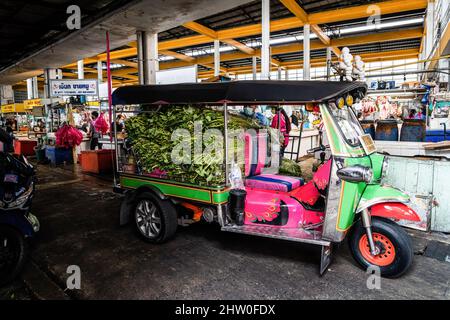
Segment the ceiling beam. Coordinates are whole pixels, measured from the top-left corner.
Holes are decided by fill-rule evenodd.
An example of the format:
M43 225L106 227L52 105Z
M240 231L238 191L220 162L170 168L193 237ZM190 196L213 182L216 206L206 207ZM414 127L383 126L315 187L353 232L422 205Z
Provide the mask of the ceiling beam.
M368 9L371 4L355 6L347 8L337 9L313 13L308 16L310 24L323 24L369 17L373 13ZM422 9L427 8L427 0L390 0L376 3L379 8L382 15ZM219 40L225 39L247 37L261 34L261 23L248 25L215 31ZM164 41L159 44L160 49L172 49L182 47L206 44L211 42L209 37L202 35L197 35ZM296 17L291 17L282 19L271 21L271 32L281 31L301 27L305 24Z
M323 11L316 13L308 14L309 24L322 24L362 18L370 16L371 12L367 10L370 4L346 8ZM427 8L427 0L392 0L377 3L381 14L389 14L415 10ZM159 50L172 50L176 48L206 44L211 42L211 37L202 34L159 42ZM218 39L222 41L228 39L252 36L261 34L261 24L259 23L215 31ZM271 32L281 31L301 27L305 24L298 17L291 17L282 19L271 21ZM137 55L137 48L128 48L126 49L116 50L111 52L111 59L121 59ZM84 59L85 64L90 64L95 63L99 60L106 61L106 54L104 53L90 58ZM76 66L76 62L62 67L65 68L72 66ZM331 39L332 45L336 46L335 39Z
M279 0L283 5L305 24L309 23L309 16L304 9L299 6L296 0ZM320 41L326 45L330 46L331 42L329 36L325 34L325 32L321 29L319 25L315 24L310 25L312 31L316 34ZM331 47L333 52L339 57L341 53L338 47Z
M418 49L407 49L405 50L398 50L386 51L374 53L363 53L359 54L366 63L370 62L383 61L389 61L416 58L418 57ZM283 62L281 63L285 68L290 69L296 69L301 68L303 64L303 60L292 60L294 61ZM252 72L252 66L243 66L241 67L232 67L228 70L237 74L250 73ZM321 67L326 66L326 58L312 58L311 61L311 66L316 67ZM207 77L212 73L209 71L203 71L198 73L200 77ZM272 71L276 70L276 68L272 67ZM258 68L259 71L259 65Z
M138 63L135 62L122 59L116 59L111 61L112 63L119 64L130 67L135 68L139 67L138 66Z
M159 53L164 55L173 57L180 60L187 62L194 63L196 59L195 58L184 54L169 50L161 50L163 51L159 51Z
M218 40L218 33L215 31L211 29L196 22L189 22L182 25L185 27L200 34L208 37L214 40ZM230 38L228 39L221 39L221 41L236 48L241 51L247 54L252 55L255 53L254 49L249 47L242 43L233 39L234 38Z
M400 31L393 31L362 36L355 36L338 39L332 39L331 44L335 46L350 46L388 41L403 40L407 39L420 38L422 34L421 28L415 28L417 29L412 29ZM272 55L277 55L297 52L301 52L303 49L303 44L297 42L283 45L275 46L271 48ZM248 55L238 52L230 52L221 54L221 61L230 61L248 58ZM182 61L168 61L166 62L160 62L160 69L181 67L190 65ZM197 58L196 62L199 64L210 64L214 62L212 55L205 55ZM311 50L325 49L327 46L319 40L313 40L311 43ZM278 66L279 62L272 61L272 65ZM260 50L256 49L256 55L260 54Z
M193 22L188 22L182 25L184 27L198 33L206 36L212 39L218 39L218 37L217 32L211 29L196 22L192 21Z

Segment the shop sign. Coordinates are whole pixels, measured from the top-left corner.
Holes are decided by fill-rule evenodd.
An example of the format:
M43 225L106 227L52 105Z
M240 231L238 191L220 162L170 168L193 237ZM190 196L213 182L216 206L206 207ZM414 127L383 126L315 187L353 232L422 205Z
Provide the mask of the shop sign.
M11 113L15 112L15 104L5 104L7 105L2 105L1 108L1 112L4 113Z
M95 79L77 79L75 80L50 80L50 91L52 97L70 96L81 95L91 95L95 96L98 95L98 81Z
M100 106L100 102L98 101L87 101L86 104L88 106Z
M41 99L32 99L28 100L24 100L24 102L23 102L26 109L32 109L33 107L42 106L42 102Z

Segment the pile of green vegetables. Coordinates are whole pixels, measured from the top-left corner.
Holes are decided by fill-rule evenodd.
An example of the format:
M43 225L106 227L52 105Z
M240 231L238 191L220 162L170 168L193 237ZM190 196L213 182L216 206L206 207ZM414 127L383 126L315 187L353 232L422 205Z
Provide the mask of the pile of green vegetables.
M218 160L217 154L202 153L191 157L191 164L177 164L172 161L172 150L179 145L181 139L172 139L172 133L177 129L186 129L190 134L190 140L188 133L186 135L192 151L194 150L194 144L196 139L194 135L194 123L201 121L203 133L208 129L216 129L223 132L224 124L223 112L204 107L177 106L179 107L164 107L157 112L142 113L127 120L125 125L128 136L132 142L133 149L143 171L150 173L157 169L166 172L168 179L199 185L215 186L223 184L225 180L223 162ZM256 121L249 119L230 115L228 123L229 130L240 129L260 128ZM203 150L217 142L212 138L206 139L202 138Z
M300 167L299 163L298 163L293 160L283 158L279 169L279 173L283 175L285 175L297 177L301 177L302 175L301 167Z

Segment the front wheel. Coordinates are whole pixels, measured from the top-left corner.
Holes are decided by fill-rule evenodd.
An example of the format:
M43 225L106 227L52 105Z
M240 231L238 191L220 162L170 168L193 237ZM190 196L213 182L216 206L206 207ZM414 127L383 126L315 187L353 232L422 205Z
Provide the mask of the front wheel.
M0 286L10 282L16 278L21 271L27 259L28 251L28 246L23 236L16 230L7 226L0 226Z
M375 266L380 268L380 272L382 276L392 278L398 277L405 273L412 263L413 257L413 250L410 238L404 230L395 223L389 220L381 218L372 218L372 232L373 238L376 248L379 253L375 256L371 254L368 240L365 228L363 226L361 221L358 221L353 228L349 238L349 243L352 255L357 262L365 269L371 266Z

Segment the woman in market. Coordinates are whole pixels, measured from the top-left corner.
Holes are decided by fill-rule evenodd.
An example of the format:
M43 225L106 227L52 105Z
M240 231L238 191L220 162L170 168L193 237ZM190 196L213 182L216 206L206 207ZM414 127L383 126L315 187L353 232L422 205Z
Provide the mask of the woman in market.
M275 128L280 130L284 137L283 145L281 146L280 150L280 154L281 160L284 155L284 152L289 143L289 134L291 130L291 126L290 119L286 112L283 108L278 108L278 109L272 120L271 127Z
M89 127L88 134L91 140L90 143L90 150L95 150L97 146L99 150L102 149L102 145L99 142L100 135L95 126L95 121L98 119L99 115L97 111L93 111L91 114L91 119L89 123Z

